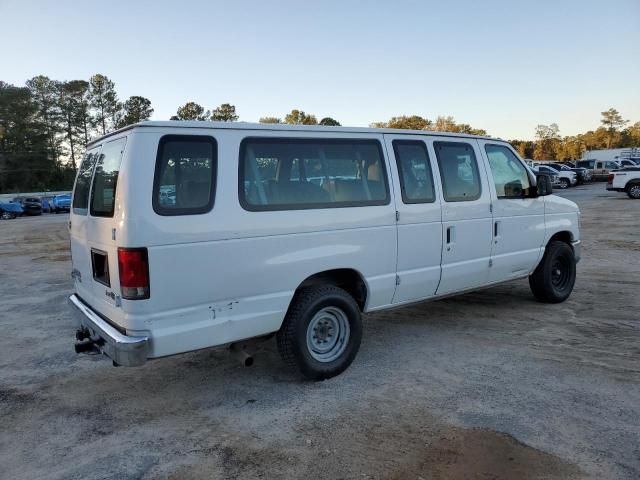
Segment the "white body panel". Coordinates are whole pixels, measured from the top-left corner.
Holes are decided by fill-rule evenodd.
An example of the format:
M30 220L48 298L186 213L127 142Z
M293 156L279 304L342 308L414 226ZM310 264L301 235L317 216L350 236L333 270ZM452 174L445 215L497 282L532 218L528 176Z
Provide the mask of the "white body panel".
M509 199L498 199L494 182L490 178L490 184L493 209L493 238L491 252L492 265L489 275L489 282L492 283L520 277L530 273L534 270L543 253L545 244L545 197ZM487 171L491 171L484 145L495 143L483 140L478 140Z
M442 239L442 201L441 188L439 182L434 181L434 188L436 195L436 201L432 203L405 204L398 194L396 200L396 208L398 212L397 233L398 250L397 265L397 273L401 281L396 290L393 302L399 304L435 296L441 277ZM394 140L404 140L407 135L385 135L387 153L392 157L391 164L397 165L392 144ZM393 182L394 192L400 192L399 176L396 168ZM424 136L411 139L419 139L427 146L430 138ZM433 152L427 147L427 151L431 160L433 159ZM434 168L433 160L430 167Z
M634 170L622 170L612 172L613 178L611 185L614 188L620 189L624 189L630 181L636 181L640 180L640 171Z
M150 122L94 142L89 148L99 148L109 142L127 137L117 185L113 218L105 218L71 212L71 240L73 268L79 272L75 287L79 296L94 310L130 335L143 334L151 338L151 358L237 341L278 331L297 288L310 276L333 269L351 269L358 273L366 285L366 312L478 287L531 273L542 255L547 240L556 232L567 231L578 240L577 207L571 202L553 197L497 201L483 147L485 141L474 137L388 130L308 127L272 127L194 122ZM389 185L390 202L384 205L256 212L243 209L238 198L238 164L240 143L245 137L259 137L368 139L380 142ZM195 215L161 216L154 211L151 201L159 139L166 135L209 135L217 141L217 174L214 206L209 212ZM440 176L433 146L434 141L471 143L476 154L483 192L478 200L453 203L444 201ZM402 138L420 139L426 143L434 178L435 202L405 205L400 196L399 178L391 141ZM144 300L121 300L117 256L117 247L144 247L148 248L150 297ZM107 253L111 285L107 286L92 279L91 248ZM494 239L494 220L500 222L499 237ZM446 229L453 229L448 245Z
M443 202L442 212L443 232L442 273L437 293L442 295L477 287L488 283L489 269L489 262L491 254L491 234L492 230L491 195L486 170L476 141L472 140L468 142L473 148L476 157L481 185L481 194L479 199L471 201L459 202ZM436 138L432 141L445 142L452 139ZM440 176L435 177L440 181Z

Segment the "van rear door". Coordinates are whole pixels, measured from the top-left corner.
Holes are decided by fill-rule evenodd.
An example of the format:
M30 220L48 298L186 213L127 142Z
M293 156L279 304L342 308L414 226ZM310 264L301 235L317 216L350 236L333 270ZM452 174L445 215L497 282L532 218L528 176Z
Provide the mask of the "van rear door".
M109 310L109 318L116 320L111 310L120 304L120 289L119 285L115 212L116 208L116 188L122 159L128 137L120 137L103 144L100 155L97 160L94 172L90 196L87 235L89 251L91 262L94 293L97 301L96 308L106 314Z
M90 191L94 168L100 152L100 145L87 150L79 168L74 187L70 213L70 239L72 262L72 274L76 293L85 301L93 296L91 262L87 247L87 223Z
M116 191L121 163L128 137L119 137L102 144L98 155L94 155L90 189L87 198L82 197L84 215L74 213L72 220L72 254L75 268L76 260L81 269L82 285L78 292L85 302L117 324L121 318L119 277L116 239L118 210L116 202Z

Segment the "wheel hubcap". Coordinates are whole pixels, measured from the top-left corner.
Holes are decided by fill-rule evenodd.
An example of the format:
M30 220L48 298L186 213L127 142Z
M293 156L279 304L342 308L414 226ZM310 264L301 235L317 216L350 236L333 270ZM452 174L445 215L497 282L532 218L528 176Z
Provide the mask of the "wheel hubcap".
M570 280L569 266L565 258L557 258L553 263L551 271L552 281L553 286L561 290L566 288Z
M316 313L310 322L307 329L307 348L312 357L316 360L325 363L333 361L343 353L347 346L350 334L350 328L347 316L340 308L331 306L323 308Z
M631 196L635 198L640 198L640 186L632 186L630 190Z

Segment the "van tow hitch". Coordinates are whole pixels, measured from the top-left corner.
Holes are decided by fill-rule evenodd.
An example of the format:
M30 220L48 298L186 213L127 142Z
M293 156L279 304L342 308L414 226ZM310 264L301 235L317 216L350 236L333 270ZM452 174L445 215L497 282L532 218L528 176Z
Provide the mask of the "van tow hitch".
M74 348L77 354L85 353L94 355L101 353L99 346L99 341L94 341L91 337L91 333L86 327L82 327L77 330L75 335L77 341L74 346Z

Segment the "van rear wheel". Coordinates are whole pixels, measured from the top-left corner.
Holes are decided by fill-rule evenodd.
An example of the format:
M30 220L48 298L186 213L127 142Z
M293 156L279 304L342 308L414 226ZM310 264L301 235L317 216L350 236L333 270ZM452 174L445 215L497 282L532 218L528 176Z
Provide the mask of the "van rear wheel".
M330 378L343 372L352 362L358 352L362 335L362 323L360 310L353 297L340 288L330 285L305 288L296 293L282 326L277 335L278 349L285 363L298 368L305 377L314 380L320 380Z
M565 301L570 295L574 287L576 276L576 262L572 247L565 242L557 241L552 241L547 246L542 260L534 272L529 278L529 283L533 294L539 301L547 303L559 303Z

